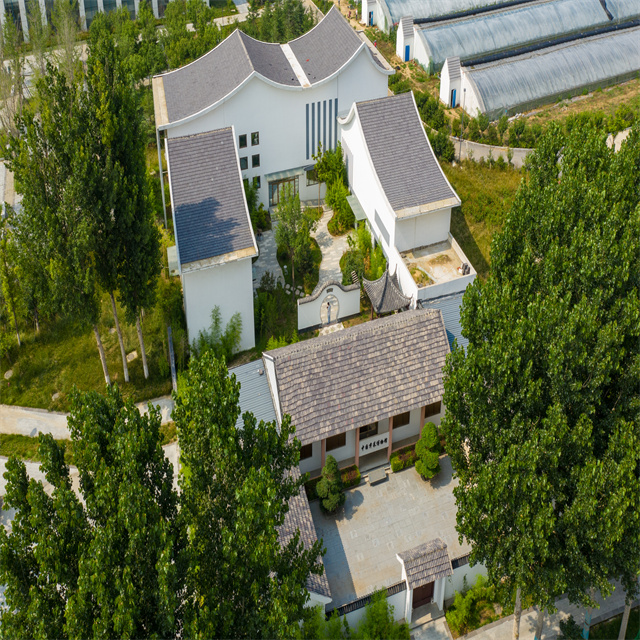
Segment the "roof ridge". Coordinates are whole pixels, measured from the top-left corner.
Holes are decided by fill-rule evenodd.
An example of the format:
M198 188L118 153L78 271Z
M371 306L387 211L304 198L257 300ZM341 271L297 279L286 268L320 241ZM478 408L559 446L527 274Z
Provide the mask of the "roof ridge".
M235 33L238 33L238 36L244 52L248 62L253 71L256 71L255 67L246 47L244 40L241 34L239 33L244 33L237 29L232 33L232 37Z

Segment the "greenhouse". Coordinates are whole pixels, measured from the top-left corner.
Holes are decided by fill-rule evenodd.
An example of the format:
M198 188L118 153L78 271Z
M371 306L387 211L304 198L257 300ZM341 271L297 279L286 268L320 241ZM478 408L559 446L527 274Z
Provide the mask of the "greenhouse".
M618 83L637 75L640 70L640 27L635 27L554 46L528 54L505 59L500 61L463 69L462 86L466 102L465 110L471 115L476 115L478 111L495 119L504 113L511 114L525 111L558 98L563 98L600 87Z
M415 59L431 72L440 70L446 58L457 56L463 61L535 43L552 43L559 38L609 25L611 21L599 0L556 0L538 3L516 6L504 11L492 12L416 28ZM640 1L633 0L633 4L627 0L619 3L624 11L623 19L640 16ZM633 10L635 15L629 13Z

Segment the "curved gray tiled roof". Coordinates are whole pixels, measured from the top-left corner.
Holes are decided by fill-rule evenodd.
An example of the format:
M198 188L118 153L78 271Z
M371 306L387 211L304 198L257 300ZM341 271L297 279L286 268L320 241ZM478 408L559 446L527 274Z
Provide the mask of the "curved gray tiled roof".
M405 569L409 586L412 589L428 584L440 578L450 576L453 572L447 550L447 545L440 537L397 555L404 563Z
M379 279L372 281L363 278L363 286L372 304L374 311L379 314L387 313L407 307L411 302L411 298L404 295L401 290L395 273L391 276L387 268L384 273Z
M244 198L242 181L237 158L232 128L226 128L207 133L167 139L171 186L174 208L175 232L181 265L255 247L247 209Z
M192 63L160 76L163 82L168 121L174 122L195 114L219 101L241 84L255 71L268 79L281 85L301 87L300 81L285 54L281 44L260 42L237 29L215 48ZM333 74L344 65L363 44L360 39L334 6L319 24L304 35L289 43L310 84L317 83Z
M415 207L457 197L441 171L426 136L416 108L412 93L404 93L398 95L357 103L356 107L367 147L377 175L391 206L396 212L406 208Z
M415 310L368 322L327 335L270 351L264 357L274 359L279 399L283 413L290 413L298 437L303 445L391 416L440 400L443 392L442 371L449 346L440 310Z

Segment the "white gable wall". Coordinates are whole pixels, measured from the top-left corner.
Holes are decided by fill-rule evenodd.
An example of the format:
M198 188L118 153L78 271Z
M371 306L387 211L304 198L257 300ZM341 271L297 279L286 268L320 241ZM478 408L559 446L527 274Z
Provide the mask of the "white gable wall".
M247 134L247 147L238 149L239 158L247 157L248 169L242 171L243 178L261 177L260 200L263 204L268 205L268 186L264 175L314 164L312 156L317 152L319 138L325 148L333 148L337 123L335 109L336 98L338 115L346 115L354 102L387 96L388 75L379 71L371 60L368 50L364 47L345 68L331 80L305 89L289 89L269 83L256 76L249 80L229 98L211 110L184 123L171 127L166 131L169 137L192 135L233 125L237 136ZM251 146L251 132L259 132L259 145ZM252 157L255 153L260 155L260 167L252 168ZM309 198L317 197L318 185L309 188ZM318 102L321 110L320 131L318 136ZM299 187L306 187L306 179L302 176ZM307 124L307 106L309 114Z
M416 39L415 34L415 29L412 25L410 37L409 35L405 40L404 31L401 24L397 27L396 44L396 53L401 60L404 61L413 60L415 51L414 48ZM406 46L409 46L409 58L406 57Z
M451 214L451 207L425 213L409 218L401 218L396 221L395 241L397 249L401 252L447 240L449 234Z
M441 80L439 97L441 102L450 107L455 107L461 104L462 99L461 92L461 78L459 77L452 79L450 78L449 69L449 58L447 58L443 66L441 73ZM452 91L455 90L455 104L452 103Z
M242 333L239 351L255 347L253 299L252 268L252 258L246 258L194 271L182 272L182 279L185 309L189 339L193 341L201 331L209 330L211 323L211 312L216 305L220 308L223 329L234 314L240 312L242 320Z

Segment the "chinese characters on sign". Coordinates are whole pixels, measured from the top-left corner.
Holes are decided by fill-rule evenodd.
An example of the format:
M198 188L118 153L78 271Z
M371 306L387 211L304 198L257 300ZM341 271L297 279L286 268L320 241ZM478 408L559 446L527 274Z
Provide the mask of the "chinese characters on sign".
M373 452L384 448L388 446L388 433L360 441L360 454L364 454Z

